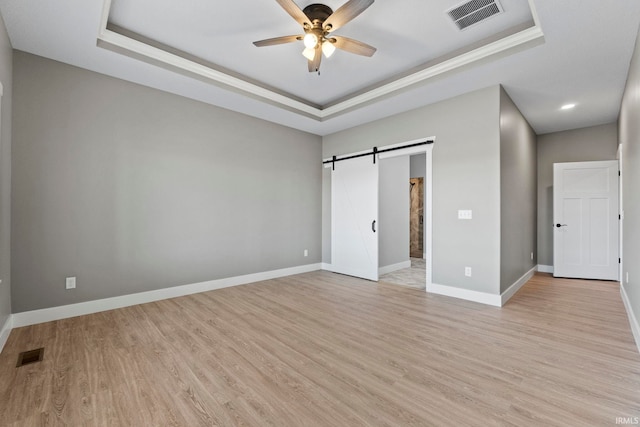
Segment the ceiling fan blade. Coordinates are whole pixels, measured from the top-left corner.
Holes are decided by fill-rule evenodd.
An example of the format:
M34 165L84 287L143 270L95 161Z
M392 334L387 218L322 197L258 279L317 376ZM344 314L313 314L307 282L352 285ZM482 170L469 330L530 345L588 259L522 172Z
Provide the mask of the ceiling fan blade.
M335 41L334 46L339 49L352 53L359 55L370 57L376 52L376 48L360 41L344 37L332 37Z
M254 45L258 47L270 46L275 45L289 43L294 42L298 40L302 40L302 36L292 35L290 36L285 36L267 39L253 42Z
M276 0L277 3L301 25L305 27L305 24L310 25L311 23L309 19L293 0Z
M350 0L339 8L331 15L326 20L323 25L326 31L331 32L336 30L350 21L360 14L375 2L373 0Z
M314 59L308 61L308 68L309 72L318 72L319 70L320 65L322 57L322 51L320 46L316 47L315 52Z

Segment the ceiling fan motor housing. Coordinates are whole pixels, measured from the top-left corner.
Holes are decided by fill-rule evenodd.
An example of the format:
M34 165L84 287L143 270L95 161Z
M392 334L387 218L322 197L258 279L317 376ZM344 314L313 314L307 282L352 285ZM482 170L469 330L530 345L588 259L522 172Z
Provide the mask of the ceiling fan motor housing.
M329 7L325 5L321 4L311 4L303 9L303 13L311 20L314 27L318 26L322 28L322 23L330 16L333 14L333 10Z

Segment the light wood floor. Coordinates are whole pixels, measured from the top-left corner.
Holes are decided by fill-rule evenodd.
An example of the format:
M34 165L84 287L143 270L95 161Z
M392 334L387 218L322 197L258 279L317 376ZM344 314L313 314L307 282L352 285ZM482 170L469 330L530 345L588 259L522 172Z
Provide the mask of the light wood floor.
M426 259L421 258L410 257L411 267L398 270L380 276L379 281L385 282L391 284L411 287L424 290L426 287Z
M38 325L13 330L0 359L0 424L13 426L66 425L198 426L207 425L286 426L392 426L415 425L455 426L528 425L561 426L616 425L616 417L640 417L640 358L631 335L617 283L554 279L538 274L502 309L425 293L419 290L369 282L325 272L316 272ZM18 352L45 346L44 361L16 369Z

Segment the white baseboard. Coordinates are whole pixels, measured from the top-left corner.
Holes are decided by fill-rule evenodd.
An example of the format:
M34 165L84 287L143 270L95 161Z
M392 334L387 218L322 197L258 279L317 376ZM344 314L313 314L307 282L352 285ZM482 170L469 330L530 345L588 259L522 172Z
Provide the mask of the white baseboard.
M321 262L321 270L329 271L330 272L334 272L332 265L332 264L323 262L322 264Z
M622 299L628 316L633 336L637 347L640 353L640 326L633 310L627 294L623 284L621 282L620 286L620 290Z
M318 263L295 267L214 280L139 293L49 308L12 314L12 327L18 327L83 315L171 298L219 289L303 273L319 270L322 264Z
M4 324L0 330L0 353L1 353L6 343L10 333L13 327L12 322L12 315L10 314L6 320Z
M412 261L409 260L402 262L378 268L378 274L381 275L393 272L401 269L410 268L411 266L411 262Z
M509 299L516 294L519 289L532 277L536 271L538 266L534 266L519 279L514 283L506 290L501 294L501 306L504 306Z
M538 265L537 267L537 271L539 272L548 273L552 273L554 272L554 268L553 266L545 265Z
M498 307L501 307L501 295L465 289L432 283L426 286L426 292L442 295L453 297Z

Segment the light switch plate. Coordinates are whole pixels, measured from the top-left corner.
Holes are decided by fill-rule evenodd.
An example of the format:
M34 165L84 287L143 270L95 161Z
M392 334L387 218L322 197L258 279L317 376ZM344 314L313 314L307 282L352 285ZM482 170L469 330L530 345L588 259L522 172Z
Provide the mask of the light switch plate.
M472 219L472 210L458 210L458 219Z

